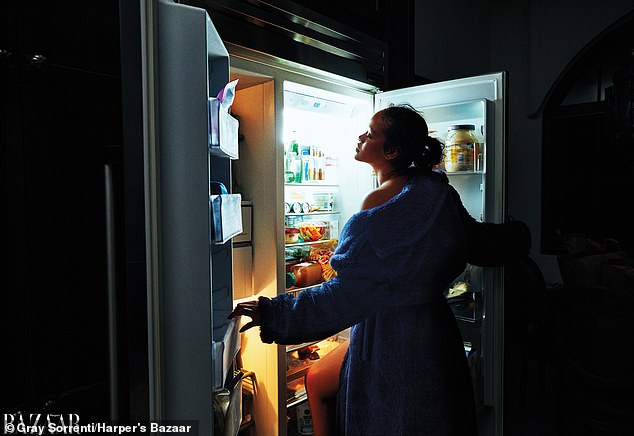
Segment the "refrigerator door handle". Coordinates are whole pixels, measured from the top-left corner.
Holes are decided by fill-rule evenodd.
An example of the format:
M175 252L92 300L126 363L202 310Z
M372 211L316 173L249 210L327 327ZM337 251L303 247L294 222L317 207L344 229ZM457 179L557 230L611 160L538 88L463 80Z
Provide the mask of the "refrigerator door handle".
M108 364L110 417L115 421L119 419L118 390L119 383L118 364L117 336L118 331L117 324L116 267L115 212L114 183L113 179L112 168L110 164L104 164L105 206L106 242L108 314L108 337L109 359Z

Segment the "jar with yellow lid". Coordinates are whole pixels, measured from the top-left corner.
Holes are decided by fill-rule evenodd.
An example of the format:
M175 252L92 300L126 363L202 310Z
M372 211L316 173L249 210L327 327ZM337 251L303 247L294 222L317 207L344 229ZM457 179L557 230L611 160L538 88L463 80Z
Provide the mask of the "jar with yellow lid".
M479 170L475 162L481 162L481 144L475 133L475 126L470 124L450 125L445 141L445 167L448 172L474 171Z

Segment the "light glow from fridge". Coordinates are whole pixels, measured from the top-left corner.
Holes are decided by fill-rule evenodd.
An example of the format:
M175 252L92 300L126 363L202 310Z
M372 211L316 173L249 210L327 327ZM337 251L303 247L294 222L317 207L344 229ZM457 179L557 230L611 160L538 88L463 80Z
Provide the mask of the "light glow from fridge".
M283 138L286 156L293 152L291 142L298 141L300 161L303 153L311 157L316 156L316 160L320 162L310 174L302 171L301 182L285 183L285 201L291 204L304 198L308 201L316 194L327 192L333 195L337 211L340 215L337 219L340 229L350 216L358 211L361 202L371 187L370 168L353 160L359 134L367 129L367 125L371 115L372 106L366 101L319 88L315 88L285 80L284 85Z

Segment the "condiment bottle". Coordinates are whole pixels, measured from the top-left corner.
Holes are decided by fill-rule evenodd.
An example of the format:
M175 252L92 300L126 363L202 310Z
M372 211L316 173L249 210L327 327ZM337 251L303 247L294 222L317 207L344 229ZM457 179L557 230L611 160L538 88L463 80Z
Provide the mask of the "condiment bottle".
M479 153L478 139L475 133L475 126L470 124L462 124L460 125L453 125L448 128L448 132L445 141L445 167L448 172L471 171L475 170L474 164L475 160L475 156Z

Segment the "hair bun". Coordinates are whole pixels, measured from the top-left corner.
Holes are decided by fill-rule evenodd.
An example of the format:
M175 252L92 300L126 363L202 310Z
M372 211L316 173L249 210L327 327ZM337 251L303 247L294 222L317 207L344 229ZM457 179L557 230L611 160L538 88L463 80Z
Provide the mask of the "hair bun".
M414 161L415 167L423 169L430 169L441 162L443 149L443 145L438 138L427 135L423 139L422 143L423 145L421 153Z

